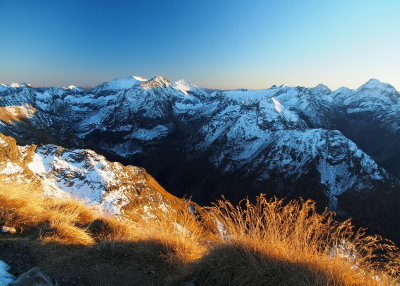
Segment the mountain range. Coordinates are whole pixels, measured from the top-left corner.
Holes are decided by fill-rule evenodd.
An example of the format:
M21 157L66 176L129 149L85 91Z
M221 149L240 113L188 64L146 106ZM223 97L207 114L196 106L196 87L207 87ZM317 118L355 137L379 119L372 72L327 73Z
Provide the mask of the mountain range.
M35 88L26 84L0 85L0 132L4 134L0 139L3 146L13 146L7 158L2 158L0 174L32 175L55 194L73 193L97 203L103 208L118 212L143 188L150 192L160 193L161 187L153 188L155 184L143 168L123 166L128 164L143 167L167 190L177 197L190 196L199 204L207 204L223 196L236 202L246 197L253 198L260 193L289 198L305 197L316 200L321 209L327 207L345 218L351 217L360 224L400 241L399 227L400 177L400 151L397 147L400 142L400 93L391 85L372 79L356 89L340 88L333 91L321 84L313 88L282 86L258 90L241 89L224 91L204 89L182 80L174 83L159 75L149 80L136 76L111 80L91 89L83 89L73 86L62 88ZM180 200L164 191L161 192L172 201Z

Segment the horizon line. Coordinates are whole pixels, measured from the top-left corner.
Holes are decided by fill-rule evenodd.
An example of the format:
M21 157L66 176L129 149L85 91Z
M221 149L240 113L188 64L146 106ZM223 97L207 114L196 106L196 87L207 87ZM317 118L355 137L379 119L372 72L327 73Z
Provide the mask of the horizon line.
M347 88L351 90L355 90L359 88L369 82L374 80L384 84L387 84L391 86L397 91L399 92L400 89L397 88L392 84L388 82L382 81L374 77L370 78L363 83L357 87L351 88L345 85L341 85L336 88L332 88L328 85L323 83L319 83L315 85L311 86L291 84L273 84L269 87L263 88L249 88L245 87L231 88L218 88L203 86L199 86L191 81L186 81L183 77L175 81L171 80L164 76L159 74L157 74L149 79L138 76L132 75L125 77L117 77L107 81L104 81L96 85L77 85L73 84L53 85L35 85L30 83L24 82L11 82L7 83L3 82L0 82L0 86L16 88L21 87L25 85L32 88L53 88L68 89L68 87L76 87L85 90L90 90L95 88L105 83L120 79L125 79L138 77L143 79L144 81L148 81L160 76L168 80L172 84L176 83L183 80L194 86L204 89L212 90L229 91L245 89L248 90L257 90L270 89L280 87L294 87L315 88L321 85L327 87L330 91L334 91L343 88Z

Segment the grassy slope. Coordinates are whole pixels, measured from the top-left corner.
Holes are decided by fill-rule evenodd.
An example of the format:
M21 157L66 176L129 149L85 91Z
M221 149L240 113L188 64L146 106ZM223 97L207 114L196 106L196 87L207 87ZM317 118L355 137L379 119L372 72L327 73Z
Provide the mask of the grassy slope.
M37 265L63 285L182 285L189 281L194 281L199 285L389 285L393 283L399 268L399 252L392 244L383 242L379 238L366 236L361 231L355 231L349 222L336 223L330 213L317 214L313 201L294 202L284 205L280 200L267 200L260 196L254 205L245 200L239 207L222 200L195 217L186 209L160 213L157 217L142 219L138 216L131 221L120 221L113 217L103 216L77 201L45 198L27 186L2 185L0 189L0 225L15 226L20 233L13 235L5 234L0 236L0 258L11 264L13 273L18 274Z

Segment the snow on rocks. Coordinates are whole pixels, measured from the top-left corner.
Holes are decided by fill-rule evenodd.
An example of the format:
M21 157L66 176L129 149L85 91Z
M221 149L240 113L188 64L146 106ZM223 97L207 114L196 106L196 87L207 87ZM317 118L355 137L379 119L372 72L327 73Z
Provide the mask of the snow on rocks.
M172 87L172 85L170 81L164 77L160 75L157 75L151 79L140 84L140 85L143 89L148 90L158 88L165 88Z
M21 173L24 171L22 167L16 164L11 162L7 162L3 168L2 168L0 164L0 174L5 175L12 175Z
M142 168L131 166L124 166L120 163L107 161L104 157L90 150L84 149L66 149L55 145L31 146L18 146L14 139L0 134L0 139L7 143L7 149L1 150L4 157L0 157L0 182L16 181L25 182L39 182L42 186L44 195L60 198L69 198L73 197L85 202L101 212L124 216L124 207L136 200L145 202L156 199L160 200L159 209L166 211L169 209L168 200L163 198L162 187L158 188L152 183L148 183L149 175ZM153 210L149 208L150 215Z
M60 194L66 192L72 196L89 202L98 204L108 211L114 213L120 213L122 208L127 202L122 185L123 178L128 176L120 163L113 163L106 161L104 157L99 155L92 151L83 149L67 150L54 145L47 145L37 148L32 160L28 165L29 169L42 179L48 185L47 187ZM110 193L109 189L114 189Z

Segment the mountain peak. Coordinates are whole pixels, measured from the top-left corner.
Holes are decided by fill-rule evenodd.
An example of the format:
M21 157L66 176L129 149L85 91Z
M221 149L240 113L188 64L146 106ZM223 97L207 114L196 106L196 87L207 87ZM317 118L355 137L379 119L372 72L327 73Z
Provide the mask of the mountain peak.
M174 86L180 85L182 86L186 86L190 87L191 86L196 86L190 83L184 79L180 79L174 83Z
M116 78L108 82L105 82L95 88L97 91L102 90L120 90L129 89L143 82L147 81L147 79L145 79L139 76L128 76L130 77L122 78Z
M313 88L312 87L312 91L313 91L317 93L324 94L328 94L332 91L325 85L323 84L319 84Z
M181 80L176 81L173 85L174 88L181 91L183 93L187 95L188 93L188 91L192 91L200 89L198 86L190 83L184 79L179 79Z
M80 90L80 88L79 88L74 85L68 85L70 86L63 87L61 88L68 90Z
M32 87L32 85L31 84L23 83L17 83L13 82L15 83L11 83L7 85L3 84L1 85L8 87L14 88L25 87Z
M149 80L140 84L142 87L143 88L147 90L150 89L158 88L171 87L172 85L170 81L166 78L160 75L156 75L156 76Z
M132 77L131 75L132 78L138 81L139 81L143 82L149 80L142 77L133 75Z
M386 89L391 88L395 89L392 86L387 83L381 82L380 80L373 78L372 78L358 88L358 90L363 89Z
M157 75L151 79L151 81L155 81L160 82L162 83L171 85L171 82L165 77L161 75Z

